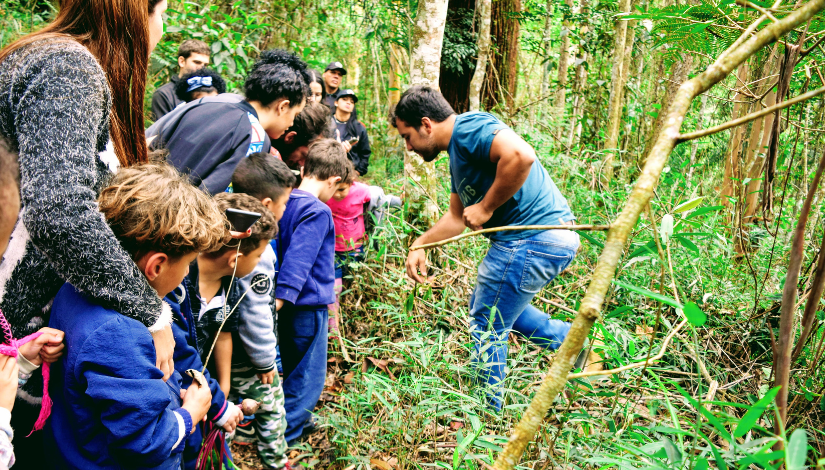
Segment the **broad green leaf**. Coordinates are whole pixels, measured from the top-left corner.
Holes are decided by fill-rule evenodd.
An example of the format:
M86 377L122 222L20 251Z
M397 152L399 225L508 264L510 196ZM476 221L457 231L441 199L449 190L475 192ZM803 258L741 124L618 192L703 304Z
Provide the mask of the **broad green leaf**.
M746 435L756 424L758 420L766 410L769 405L774 399L781 387L775 387L770 390L748 410L739 422L733 434L734 438L740 438Z
M675 214L678 213L685 212L692 209L696 207L704 200L704 196L701 196L682 203L676 206L671 212Z
M696 210L690 214L685 217L687 218L691 218L711 212L720 210L724 209L724 206L710 206L708 207L703 207Z
M785 461L787 470L804 470L807 457L807 435L805 429L797 429L792 433L786 452L786 457Z
M629 284L616 280L612 282L618 286L643 295L650 298L654 299L671 306L675 308L683 308L683 305L671 297L656 293L647 289Z
M709 466L708 460L704 458L701 458L697 460L695 465L693 466L693 470L706 470L710 467Z
M683 311L685 315L689 322L695 326L703 326L707 319L707 317L705 314L698 306L698 305L692 302L689 302L684 305Z
M658 256L655 240L651 240L642 247L637 249L631 253L628 257L628 259L632 259L646 254L652 254Z
M678 234L673 236L673 238L686 248L698 254L700 249L691 241L687 238Z
M603 249L604 248L604 244L585 231L576 231L579 235L587 240L594 245L598 246L598 247Z
M634 307L625 305L617 308L608 313L605 317L607 319L616 317L620 315L625 312L634 310L633 309L633 308Z

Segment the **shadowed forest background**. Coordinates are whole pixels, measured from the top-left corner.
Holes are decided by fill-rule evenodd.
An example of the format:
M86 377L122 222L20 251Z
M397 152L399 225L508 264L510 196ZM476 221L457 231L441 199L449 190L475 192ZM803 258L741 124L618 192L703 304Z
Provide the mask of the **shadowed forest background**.
M717 133L685 136L771 107L825 86L825 17L820 13L751 55L713 87L689 102L678 140L639 219L631 228L588 346L605 358L604 369L615 369L662 354L658 362L608 375L572 379L555 400L516 468L533 469L588 468L825 468L825 310L820 301L825 278L823 186L816 176L823 157L825 100L821 94ZM470 382L467 301L488 242L477 236L431 250L435 280L427 286L412 286L403 268L409 242L448 206L450 185L446 157L426 166L410 157L386 117L402 91L415 81L415 48L427 39L413 26L421 12L437 13L447 0L169 1L165 35L152 57L147 98L177 70L176 52L180 41L194 37L211 44L213 66L227 80L229 91L240 92L246 72L262 49L282 48L294 51L318 71L337 59L349 70L342 87L356 89L358 113L374 148L367 180L407 198L380 228L344 295L343 326L348 362L337 343L331 347L327 387L318 410L324 429L290 453L300 467L346 469L491 468L549 369L555 355L512 337L505 410L492 415ZM745 0L448 0L438 75L426 71L458 113L468 111L473 101L506 122L532 146L582 224L607 225L616 220L643 170L682 82L698 77L761 16L757 31L788 16L804 4ZM602 231L582 232L582 247L572 266L539 294L539 307L562 321L575 318L607 238ZM44 0L4 0L0 5L0 47L49 21L56 9ZM480 79L471 86L480 50L489 57ZM489 13L489 48L481 31ZM788 400L775 400L784 384ZM239 468L256 468L241 458Z

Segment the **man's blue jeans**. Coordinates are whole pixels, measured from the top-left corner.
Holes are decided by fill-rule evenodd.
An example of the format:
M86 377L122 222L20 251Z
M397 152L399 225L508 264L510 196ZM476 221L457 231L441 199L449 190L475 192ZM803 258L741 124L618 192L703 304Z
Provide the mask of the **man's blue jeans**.
M575 232L563 230L548 230L536 234L528 238L514 241L493 241L479 269L477 282L470 300L470 325L475 347L473 360L477 366L479 383L488 383L487 395L490 405L496 409L501 409L503 381L506 373L509 334L512 330L543 348L558 349L571 327L569 323L551 319L549 315L530 305L533 297L571 263L579 246L579 236Z
M307 310L303 307L285 304L278 313L278 323L279 345L284 377L282 384L284 395L287 426L285 437L288 443L292 443L301 436L304 427L308 422L323 391L326 376L327 356L328 312L326 307Z

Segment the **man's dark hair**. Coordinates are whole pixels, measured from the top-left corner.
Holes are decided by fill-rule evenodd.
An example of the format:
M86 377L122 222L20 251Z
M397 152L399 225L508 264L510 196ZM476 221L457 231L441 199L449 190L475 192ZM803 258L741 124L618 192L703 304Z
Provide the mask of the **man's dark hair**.
M205 67L185 75L179 80L175 86L175 93L178 98L184 102L188 102L192 101L192 94L196 92L202 92L209 93L215 91L220 94L226 92L226 83L218 72ZM203 86L191 91L188 91L190 84L188 83L189 79L197 77L210 77L212 81L212 87L207 87Z
M284 162L269 153L258 152L250 155L242 160L236 168L232 177L232 192L248 194L260 200L267 198L275 200L281 197L285 191L293 187L296 177Z
M213 256L222 254L229 250L233 251L237 249L240 242L240 252L247 255L260 247L262 240L271 240L278 234L278 224L273 214L256 198L248 194L226 193L221 193L214 196L220 210L224 212L229 208L237 209L261 214L260 218L251 228L251 234L246 238L239 240L234 239L212 254Z
M319 180L326 180L332 177L341 177L342 181L346 181L354 171L352 163L348 158L343 146L336 140L327 138L319 140L310 145L304 166L304 170L303 174L304 178L308 177L312 177Z
M399 101L391 115L390 120L393 127L397 127L397 120L401 120L418 131L420 129L422 118L426 117L434 122L439 123L444 121L456 112L453 109L440 92L424 86L413 86L403 93Z
M205 55L209 57L211 53L209 46L204 42L200 40L193 39L189 39L182 42L179 47L178 52L178 57L183 57L184 59L188 59L192 53L196 53L200 54Z
M290 108L305 102L310 95L309 84L311 77L307 69L307 64L295 55L282 50L274 49L265 51L259 56L259 60L253 65L245 82L244 88L247 100L260 102L264 106L268 106L277 100L286 99L290 101Z

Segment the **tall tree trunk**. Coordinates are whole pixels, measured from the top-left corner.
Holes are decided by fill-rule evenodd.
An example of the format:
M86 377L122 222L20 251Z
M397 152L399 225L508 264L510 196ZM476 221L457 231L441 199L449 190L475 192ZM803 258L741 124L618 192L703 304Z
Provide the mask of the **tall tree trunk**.
M542 70L542 81L540 93L545 96L548 93L550 88L549 84L551 68L551 62L550 60L553 19L553 12L556 2L552 0L547 0L546 7L546 15L542 41L543 43L543 48L544 60Z
M587 72L586 63L588 59L588 55L584 48L580 47L578 49L575 71L575 81L573 89L576 93L573 106L573 113L570 120L570 125L569 136L567 142L567 146L571 148L577 143L581 135L582 126L580 120L583 114L584 106L584 92L587 82ZM589 5L588 0L580 0L580 9L581 17L584 18L580 26L580 35L585 36L589 30L589 26L587 20L589 13Z
M562 39L559 52L559 56L557 82L557 87L554 94L551 122L555 131L558 135L560 142L564 127L563 117L565 113L566 103L566 92L570 62L570 53L571 43L570 39L571 31L571 21L568 19L572 13L573 4L571 0L565 0L565 8L563 12L565 18L563 22L562 34ZM546 90L542 92L547 95L550 90Z
M667 82L664 95L661 101L661 107L653 124L649 139L642 155L642 165L659 135L660 130L664 123L664 119L667 114L668 109L674 97L682 83L686 80L693 65L693 56L686 53L682 55L681 59L673 63L672 68L671 79Z
M401 91L401 78L403 74L402 66L399 60L401 52L400 48L395 44L389 44L389 62L390 66L388 71L389 93L389 109L392 110L400 99Z
M478 57L473 77L470 83L470 111L478 111L480 107L481 93L489 55L491 39L490 34L491 26L492 4L492 0L478 0L476 3L477 7L478 35L477 43L478 51Z
M462 63L460 69L455 69L457 64L449 62L454 59L446 58L441 64L439 83L442 94L456 112L461 113L468 111L470 102L470 83L474 74L475 60L468 59L466 63ZM476 0L449 0L446 24L452 25L456 22L464 20L466 15L476 9Z
M606 138L603 147L606 153L601 170L602 181L610 181L613 176L613 164L618 148L618 142L622 113L622 92L625 84L622 80L624 60L627 52L626 45L628 22L621 17L616 20L614 28L615 33L613 62L611 72L611 84L608 107L607 126ZM629 12L631 7L631 0L619 0L619 14L625 14Z
M747 126L739 126L731 130L729 144L725 154L725 161L722 185L720 192L720 198L723 206L729 208L736 205L731 199L737 194L738 181L742 180L740 168L740 159L742 143ZM735 101L731 115L731 121L747 114L750 108L745 102L748 97L741 92L742 88L748 81L750 74L749 63L745 62L738 68L736 76L735 87L739 91L733 96ZM725 210L727 225L732 226L734 221L732 219L732 211Z
M492 6L491 38L495 48L490 57L487 75L482 97L487 109L491 109L497 105L504 104L510 109L514 108L514 98L516 94L520 26L517 18L521 11L521 0L497 0Z
M415 24L412 31L410 45L410 85L421 85L438 89L442 46L447 10L447 0L419 0ZM421 203L421 216L430 225L436 220L438 212L436 202L438 183L435 166L424 162L417 154L406 152L404 165L407 181L413 182L404 189L413 202Z

